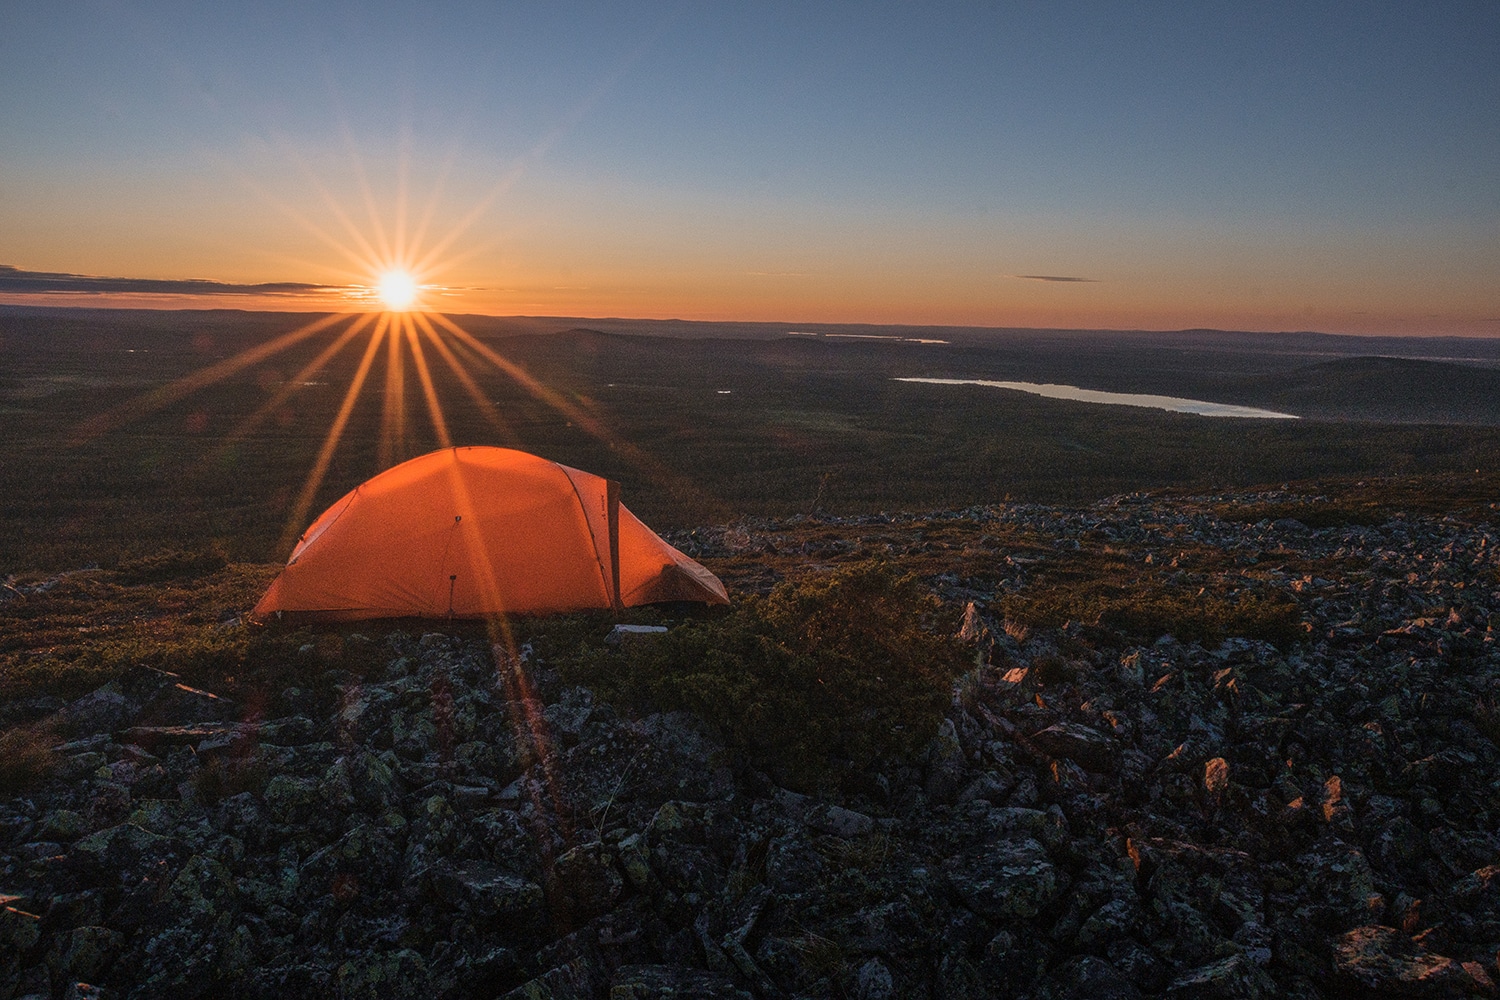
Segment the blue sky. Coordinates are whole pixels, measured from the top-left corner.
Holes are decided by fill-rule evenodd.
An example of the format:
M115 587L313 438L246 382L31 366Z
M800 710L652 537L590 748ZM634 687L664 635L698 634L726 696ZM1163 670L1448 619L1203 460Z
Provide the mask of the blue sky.
M12 5L0 58L0 263L29 270L158 279L330 283L359 280L359 268L332 248L380 224L392 239L405 176L410 234L430 200L433 234L449 233L482 205L429 280L454 288L453 304L483 312L1125 327L1213 326L1500 334L1500 3L1426 4L440 4L262 4ZM1085 276L1090 282L1037 282L1021 275Z

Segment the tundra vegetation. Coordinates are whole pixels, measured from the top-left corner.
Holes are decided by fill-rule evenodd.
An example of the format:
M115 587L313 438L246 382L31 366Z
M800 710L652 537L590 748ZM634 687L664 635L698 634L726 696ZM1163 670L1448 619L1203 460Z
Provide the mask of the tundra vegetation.
M1494 995L1500 942L1500 559L1500 488L1494 423L1335 422L1259 425L887 385L873 377L909 373L911 345L667 344L589 333L503 345L619 434L614 450L498 383L516 444L626 481L626 503L731 587L730 609L632 609L626 623L669 626L666 634L611 642L612 618L594 613L496 623L377 622L298 628L249 624L243 616L275 574L273 547L348 373L330 372L267 430L224 449L223 433L277 387L262 371L73 447L65 442L80 420L214 358L273 320L223 317L167 330L80 316L37 331L4 317L3 405L21 431L0 440L0 995L455 997L1293 997ZM1282 389L1331 409L1350 403L1337 384L1268 377L1242 356L1217 397L1206 361L1177 393L1256 405ZM371 474L379 412L359 407L320 503ZM101 376L85 359L107 332L121 363ZM1389 365L1345 369L1354 386L1378 385ZM1118 389L1163 391L1143 363ZM631 465L622 442L651 450L663 467ZM482 433L454 404L455 436ZM1015 378L1084 381L1032 369ZM966 366L995 353L968 342ZM406 446L428 448L414 419Z

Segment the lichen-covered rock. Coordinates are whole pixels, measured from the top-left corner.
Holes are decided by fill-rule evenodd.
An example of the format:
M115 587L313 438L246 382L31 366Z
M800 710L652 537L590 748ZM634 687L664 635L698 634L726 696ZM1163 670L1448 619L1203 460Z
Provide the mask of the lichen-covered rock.
M967 760L960 745L955 728L950 720L945 719L938 732L929 744L926 754L927 759L924 789L928 797L935 802L951 802L963 786L967 773Z
M424 1000L431 996L427 964L419 953L410 949L402 949L390 952L368 954L343 962L338 968L335 978L338 1000Z
M540 886L508 873L487 862L471 861L456 866L442 865L433 870L430 877L434 891L443 903L479 918L496 921L502 927L526 929L540 925L545 919L544 893Z
M1116 748L1113 739L1087 726L1070 722L1059 722L1036 733L1031 738L1032 743L1049 755L1074 761L1092 771L1103 772L1110 770L1116 765Z
M858 1000L890 1000L896 995L893 977L886 965L877 958L871 958L860 966L855 978L856 985L855 994Z
M1346 988L1377 995L1397 997L1446 997L1486 992L1464 968L1462 964L1450 958L1425 952L1399 931L1385 927L1373 925L1355 928L1336 939L1333 951L1333 964L1336 980Z
M612 855L598 843L573 848L557 858L553 865L548 885L549 901L554 911L562 915L567 923L578 923L607 912L620 896L625 881L614 865Z
M1167 996L1184 1000L1259 1000L1277 995L1277 987L1264 970L1242 955L1232 955L1223 959L1189 971L1177 977L1167 987Z
M185 845L175 838L152 833L135 824L127 823L98 831L76 842L67 855L68 862L89 878L115 882L150 867L171 863L185 854Z
M123 940L122 935L106 927L94 926L82 926L55 937L46 959L56 981L98 981L113 964Z
M1054 900L1066 885L1066 879L1051 861L1042 845L1033 839L1023 838L986 844L962 857L950 860L944 866L950 885L972 911L993 920L1029 919L1037 915Z
M626 965L617 970L611 979L608 996L609 1000L711 1000L751 1000L752 994L739 987L729 976L704 970L658 965Z

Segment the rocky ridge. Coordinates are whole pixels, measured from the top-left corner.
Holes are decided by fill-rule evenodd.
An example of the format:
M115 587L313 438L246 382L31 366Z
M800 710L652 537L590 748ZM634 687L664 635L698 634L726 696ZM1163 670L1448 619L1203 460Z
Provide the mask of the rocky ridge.
M977 652L926 752L815 795L788 790L729 755L705 723L682 713L628 717L563 679L546 659L455 630L350 634L337 661L310 644L299 654L307 685L236 702L143 667L59 709L48 780L0 803L0 996L107 996L570 997L1049 997L1494 996L1500 973L1500 570L1493 524L1419 515L1315 529L1290 518L1238 524L1195 505L1139 495L1076 510L1020 505L903 517L764 520L681 535L674 542L754 589L781 573L764 555L805 563L868 554L918 557L935 593L965 610L964 635ZM1183 558L1178 583L1268 588L1296 603L1306 636L1281 648L1259 640L1129 642L1082 619L1051 629L1007 620L1002 597L1024 593L1054 553L1113 546L1130 559L1166 563L1188 544L1224 554L1215 568ZM1342 568L1333 578L1287 570L1312 560ZM1006 530L1032 539L1026 554L1004 544Z

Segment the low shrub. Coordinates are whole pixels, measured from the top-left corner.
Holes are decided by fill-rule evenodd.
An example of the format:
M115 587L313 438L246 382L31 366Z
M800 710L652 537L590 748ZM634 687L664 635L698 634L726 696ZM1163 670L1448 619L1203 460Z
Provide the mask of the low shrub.
M0 795L10 796L25 793L47 779L55 767L56 759L50 747L57 742L55 730L46 722L14 727L0 734Z
M882 563L863 563L826 576L780 586L764 599L753 598L717 618L684 625L657 639L583 653L564 666L564 679L589 685L605 700L637 711L689 710L715 726L734 752L791 788L816 789L885 757L906 755L923 746L936 729L956 676L968 665L962 648L951 638L956 625L913 576L899 576Z
M1168 634L1183 641L1215 646L1230 636L1267 641L1284 649L1307 636L1296 603L1280 595L1251 593L1226 594L1203 592L1152 581L1139 580L1116 583L1101 581L1035 587L1000 598L1000 607L1006 619L1033 627L1059 627L1071 620L1111 630L1135 642L1150 642Z

